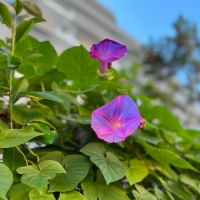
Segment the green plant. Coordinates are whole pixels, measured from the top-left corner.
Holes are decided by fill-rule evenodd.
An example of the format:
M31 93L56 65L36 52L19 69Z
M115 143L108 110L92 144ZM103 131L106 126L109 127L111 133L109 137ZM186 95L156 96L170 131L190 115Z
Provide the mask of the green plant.
M1 98L0 105L0 152L3 156L0 166L0 199L21 200L32 200L39 199L48 200L53 199L66 200L112 200L126 200L130 199L143 200L183 200L200 199L200 191L199 170L200 156L199 151L200 147L199 132L185 129L181 126L176 118L169 112L165 106L155 105L152 100L143 96L136 96L131 92L132 85L122 83L121 79L130 79L111 68L104 74L97 73L99 62L89 56L89 52L82 46L75 47L65 50L59 57L49 41L40 42L28 35L36 22L43 21L40 10L33 2L16 0L13 4L16 13L13 20L7 6L0 2L0 13L2 21L12 30L12 39L6 41L0 40L0 95L7 98ZM96 135L91 128L90 121L92 111L107 103L120 94L127 94L138 103L141 116L147 120L145 128L137 131L122 142L110 144L98 139ZM22 7L37 17L17 23ZM28 103L17 104L22 97L28 98ZM18 79L13 75L18 71L24 76ZM67 84L70 79L73 84Z

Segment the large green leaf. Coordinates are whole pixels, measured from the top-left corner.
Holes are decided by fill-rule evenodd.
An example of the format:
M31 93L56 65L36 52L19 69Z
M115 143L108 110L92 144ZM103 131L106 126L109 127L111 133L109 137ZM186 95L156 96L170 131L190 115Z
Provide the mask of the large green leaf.
M96 73L99 66L99 62L97 60L93 59L89 56L89 52L82 46L77 46L79 47L73 47L68 49L62 53L58 60L57 67L59 71L63 72L66 76L68 80L72 80L77 83L77 84L79 88L83 88L85 86L89 86L87 85L93 83L96 79L97 73Z
M30 200L55 200L54 196L51 192L51 194L48 193L48 187L45 187L42 192L41 194L37 189L32 190L29 195L30 196Z
M124 163L126 167L126 176L131 186L132 185L136 183L140 182L148 175L148 171L147 167L138 160L137 159L133 159L129 161L127 161Z
M12 185L11 189L10 189L9 193L11 197L10 196L10 200L28 200L29 198L29 193L32 189L31 187L20 182L19 183Z
M94 177L93 173L90 173L82 182L81 184L85 198L88 200L125 200L129 200L129 199L124 190L118 187L111 183L112 184L107 185L103 177L99 172L97 175L97 179L95 183L94 181Z
M28 92L30 93L26 93L25 92L26 96L30 97L34 96L32 97L38 97L40 98L49 100L61 103L64 101L61 99L61 97L54 93L50 92Z
M29 20L28 21L24 21L19 24L16 29L15 43L17 44L19 42L25 38L33 28L34 24L34 22Z
M74 190L66 193L60 193L59 199L57 200L86 200L86 198L80 193Z
M2 131L0 135L0 148L8 148L12 147L17 146L26 142L35 137L42 135L43 133L36 132L30 129L7 129L9 130Z
M141 116L145 116L145 119L150 122L154 123L159 127L165 129L169 131L182 131L182 128L177 118L164 106L150 106L145 104L141 104L143 105L140 109Z
M18 123L23 125L27 124L31 122L41 122L47 124L52 127L54 128L47 119L47 117L41 109L42 108L37 107L33 107L30 109L23 105L24 106L18 105L20 106L13 106L13 119Z
M55 178L50 181L50 192L60 191L61 192L69 191L73 189L85 178L88 173L89 169L89 164L88 160L84 157L80 155L68 155L70 156L66 156L63 161L64 167L65 165L66 174L57 174Z
M22 1L23 7L28 13L37 17L42 17L42 13L40 9L37 5L38 4L33 3L35 2L27 1Z
M157 195L158 200L170 200L170 197L169 197L163 192L157 188L154 189L155 193L156 197Z
M155 197L157 196L155 196L149 192L144 188L141 186L137 184L135 186L137 190L138 191L134 190L132 192L136 200L159 200Z
M5 23L9 29L10 28L12 27L12 19L11 14L8 8L7 7L7 6L0 2L0 16L2 17L3 23Z
M13 104L21 97L22 97L23 94L22 93L27 91L29 84L28 86L28 81L23 77L18 79L17 80L14 85L12 91L12 96L13 94L12 98L12 102Z
M166 149L160 149L152 146L142 141L140 141L136 140L143 145L144 145L147 155L148 154L152 157L159 162L163 164L163 165L168 167L171 163L174 167L175 166L180 168L189 169L196 171L196 170L191 164L174 153Z
M29 36L28 36L23 40L21 41L16 45L14 55L18 57L22 57L23 59L23 63L18 70L19 72L23 74L27 77L33 77L36 75L42 75L52 70L57 60L57 54L55 50L52 45L48 41L40 42L33 38ZM38 78L37 81L39 80L40 81Z
M57 173L66 173L62 166L57 162L52 160L46 160L48 161L44 161L38 164L38 166L34 165L30 165L25 167L21 167L17 169L17 172L21 174L23 174L21 180L21 182L37 189L41 192L42 191L44 187L48 185L48 180L50 180L54 178Z
M62 152L58 151L54 151L49 153L48 153L43 156L40 158L40 162L47 160L52 160L56 161L62 165L63 165L64 156Z
M12 171L13 175L14 182L15 181L19 181L20 177L20 176L16 171L17 168L24 166L26 166L26 162L22 154L14 147L10 148L8 148L4 149L3 159L3 163Z
M184 174L181 174L180 177L180 181L185 184L193 188L194 189L199 193L200 193L200 180L194 179L191 178Z
M0 164L0 199L7 200L6 195L8 191L11 186L13 181L13 177L12 173L9 168L5 165L1 163Z
M179 198L183 200L191 200L192 193L190 194L189 195L188 190L185 190L184 187L180 186L182 185L172 181L168 181L167 184L164 184L164 187L170 192L175 195Z
M102 143L89 143L80 150L80 151L89 156L90 156L91 161L96 165L97 165L102 172L105 179L108 185L111 182L113 182L120 179L124 177L126 173L125 167L124 166L120 161L113 153L109 152L107 152Z

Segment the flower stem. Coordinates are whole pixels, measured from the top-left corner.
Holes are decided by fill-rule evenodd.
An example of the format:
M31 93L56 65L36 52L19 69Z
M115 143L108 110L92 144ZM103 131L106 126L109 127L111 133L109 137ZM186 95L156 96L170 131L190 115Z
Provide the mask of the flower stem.
M13 70L10 70L9 83L9 102L10 118L10 129L13 129L13 118L12 109L13 105L12 98L12 82L13 74ZM15 47L15 43L16 27L16 17L15 15L13 23L12 36L12 55L13 55Z

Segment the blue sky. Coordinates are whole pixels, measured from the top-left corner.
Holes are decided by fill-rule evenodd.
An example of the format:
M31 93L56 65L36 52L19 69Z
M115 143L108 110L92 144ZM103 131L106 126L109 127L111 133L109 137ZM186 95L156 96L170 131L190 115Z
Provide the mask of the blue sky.
M99 2L111 11L112 11L116 18L117 24L121 28L130 35L140 42L144 44L148 43L150 36L154 39L158 39L158 38L166 36L173 35L172 23L177 19L181 13L184 17L192 22L197 23L200 32L200 0L122 0L96 0Z

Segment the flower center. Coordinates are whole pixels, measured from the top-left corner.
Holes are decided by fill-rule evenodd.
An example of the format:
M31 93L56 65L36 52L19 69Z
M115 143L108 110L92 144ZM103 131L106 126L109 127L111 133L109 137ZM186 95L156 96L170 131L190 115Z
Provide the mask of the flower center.
M121 124L118 122L114 122L113 126L115 130L116 129L117 129L121 127Z

